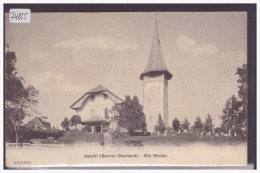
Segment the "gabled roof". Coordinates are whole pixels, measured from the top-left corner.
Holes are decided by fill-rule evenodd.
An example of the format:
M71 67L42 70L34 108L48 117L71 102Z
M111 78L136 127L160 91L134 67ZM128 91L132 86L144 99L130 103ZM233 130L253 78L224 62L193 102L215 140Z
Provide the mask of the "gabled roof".
M87 120L82 122L83 125L91 125L100 124L98 123L106 124L111 123L109 121L101 117L101 116L96 115L92 117Z
M104 120L101 116L95 115L97 116L94 116L85 121L86 122L87 122L90 121L88 122L93 121L103 121Z
M25 126L32 127L33 127L33 128L37 126L39 128L47 129L49 130L53 128L50 127L50 123L44 121L40 118L38 117L36 117L31 120L26 124L25 125Z
M83 125L92 125L105 124L109 124L110 122L101 117L97 115L95 116L94 116L85 121L82 122Z
M98 86L94 88L87 92L88 93L93 93L102 92L107 90L104 86L100 85L98 85Z
M144 71L141 73L140 77L141 81L145 75L152 75L161 74L165 74L166 79L168 79L168 80L172 78L172 74L169 71L165 63L162 52L161 47L158 30L157 19L156 20L156 24L152 42L150 54L147 64Z
M106 121L109 122L100 116L98 115L96 115L92 117L85 121L83 122L91 122L102 121Z
M98 93L102 93L107 94L109 99L115 104L119 104L123 103L123 100L116 95L105 87L101 85L98 85L98 86L92 89L87 92L80 98L74 103L70 106L70 108L75 110L82 109L87 100L91 97L91 95Z

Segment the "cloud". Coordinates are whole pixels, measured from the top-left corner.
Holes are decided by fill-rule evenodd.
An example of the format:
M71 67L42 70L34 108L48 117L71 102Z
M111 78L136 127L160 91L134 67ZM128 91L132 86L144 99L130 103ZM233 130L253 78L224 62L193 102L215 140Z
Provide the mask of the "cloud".
M177 39L177 45L179 49L179 50L196 55L200 55L204 54L209 55L214 54L219 51L219 49L216 45L212 44L198 44L196 40L189 37L185 35L180 35Z
M49 56L48 50L47 52L46 49L42 48L40 48L36 49L38 48L33 49L31 46L29 49L29 58L33 60L37 60L44 59Z
M45 59L47 56L47 54L42 52L34 52L30 53L30 58L33 59Z
M73 84L65 75L59 72L55 71L47 71L49 72L45 72L38 74L34 75L28 78L28 82L30 83L38 89L39 89L40 93L41 91L50 92L61 92L63 93L80 92L84 91L85 88L82 86L77 84Z
M88 48L96 48L104 50L133 50L137 48L137 43L132 42L124 40L108 37L103 36L99 36L97 37L90 37L82 39L78 39L66 40L55 44L54 47L68 48L70 47L76 50L78 50Z

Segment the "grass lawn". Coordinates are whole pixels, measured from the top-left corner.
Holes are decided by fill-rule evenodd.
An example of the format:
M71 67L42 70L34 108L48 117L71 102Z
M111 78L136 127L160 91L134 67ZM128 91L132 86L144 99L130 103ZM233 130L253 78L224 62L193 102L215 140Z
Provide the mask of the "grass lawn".
M233 137L219 136L206 136L202 137L196 136L195 135L191 133L186 133L188 134L178 134L167 136L160 135L146 136L123 136L118 139L119 145L125 145L130 141L141 141L142 145L147 146L162 146L160 145L169 146L181 146L187 144L192 144L201 143L213 145L235 145L243 143L246 143L246 138ZM95 143L100 146L102 140L103 142L104 140L104 135L100 133L90 133L82 131L75 131L73 132L65 133L63 137L62 137L57 140L59 143L66 144L87 143Z
M171 145L180 146L185 144L196 143L203 143L213 145L235 145L239 144L244 143L247 141L245 138L234 137L218 136L209 136L199 137L192 134L175 134L177 135L165 136L161 135L147 136L128 136L119 138L119 142L122 144L126 143L128 141L141 141L145 145L143 146L150 145L159 145L157 146L164 145Z

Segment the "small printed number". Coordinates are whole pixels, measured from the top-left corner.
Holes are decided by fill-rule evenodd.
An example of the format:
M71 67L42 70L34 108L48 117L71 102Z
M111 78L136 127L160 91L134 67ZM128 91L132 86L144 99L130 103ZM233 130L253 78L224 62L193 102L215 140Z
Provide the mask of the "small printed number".
M31 164L31 162L29 161L14 161L14 164Z

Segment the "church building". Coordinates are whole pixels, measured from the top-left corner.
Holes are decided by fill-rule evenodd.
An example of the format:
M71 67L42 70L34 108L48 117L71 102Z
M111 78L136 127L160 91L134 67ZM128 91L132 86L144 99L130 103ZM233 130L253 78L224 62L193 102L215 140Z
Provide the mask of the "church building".
M115 105L120 104L124 101L112 92L103 86L101 85L100 85L96 87L87 92L80 98L74 103L70 106L70 108L76 111L81 118L83 129L93 133L96 132L108 132L110 125L110 119L113 115L111 114L111 110L114 104Z
M165 63L162 52L161 45L159 37L157 19L151 47L150 54L147 64L144 70L140 75L140 78L143 82L143 100L144 114L146 115L147 131L152 132L154 131L154 128L157 123L158 119L158 115L160 114L163 120L166 128L168 125L168 82L172 77L172 75L168 69Z
M160 114L166 127L170 126L169 125L168 120L168 82L172 77L172 75L168 69L165 63L162 53L161 45L159 37L157 19L156 21L155 28L151 47L150 54L147 64L144 70L140 75L140 78L143 82L143 102L144 114L146 115L147 131L152 133L158 121L158 115ZM122 104L123 100L102 85L100 85L87 92L78 100L69 107L75 110L79 115L82 119L83 129L87 127L89 132L108 132L110 125L109 117L113 116L111 113L111 109L113 105Z

